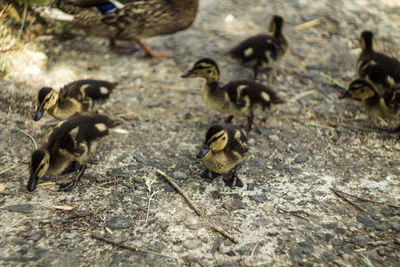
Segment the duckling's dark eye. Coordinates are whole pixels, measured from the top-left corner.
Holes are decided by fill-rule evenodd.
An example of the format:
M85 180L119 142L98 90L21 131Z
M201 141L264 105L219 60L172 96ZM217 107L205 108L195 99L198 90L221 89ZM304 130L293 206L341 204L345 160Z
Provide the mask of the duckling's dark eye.
M207 70L208 73L211 73L211 70Z
M221 138L224 140L227 138L225 137Z

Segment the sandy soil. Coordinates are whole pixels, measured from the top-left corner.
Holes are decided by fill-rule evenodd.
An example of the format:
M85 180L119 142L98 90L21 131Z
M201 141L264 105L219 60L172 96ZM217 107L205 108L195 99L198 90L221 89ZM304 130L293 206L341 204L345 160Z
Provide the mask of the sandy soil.
M378 49L400 57L396 44L400 42L400 5L394 1L312 1L308 0L274 1L201 0L200 10L193 26L188 30L169 36L149 39L148 44L157 50L171 50L177 55L173 58L160 60L146 57L142 52L127 56L116 55L108 50L106 40L85 36L64 40L51 36L40 36L35 43L25 45L23 49L3 53L8 73L1 82L0 105L0 172L18 164L15 168L0 175L0 183L6 187L0 194L0 264L10 266L83 266L174 266L178 265L199 266L330 266L400 266L400 209L350 198L361 210L333 194L331 187L368 199L400 205L400 165L398 136L375 131L356 101L338 101L339 90L323 77L327 74L346 85L352 79L360 31L369 28L376 33ZM209 184L198 176L204 168L194 156L209 124L223 117L204 105L199 94L203 80L185 80L178 78L198 59L205 56L214 58L219 62L223 81L252 77L252 71L230 63L223 53L245 37L266 31L270 19L273 14L281 14L286 20L285 33L290 42L291 52L281 63L276 65L271 78L262 77L262 82L274 88L288 103L265 115L266 123L257 117L255 130L249 134L250 154L238 172L246 186L232 189L223 185L221 178ZM100 107L101 112L114 117L123 113L127 119L123 127L129 134L116 134L103 141L79 186L72 192L58 194L56 185L41 186L33 193L27 192L28 164L34 143L16 128L31 134L39 144L48 131L43 125L51 119L48 115L38 123L32 120L37 90L44 85L58 88L72 80L90 78L118 81L120 85L109 101ZM158 168L176 180L206 215L201 220L176 191L154 173ZM131 251L106 244L91 237L93 233L130 246L150 249L163 255ZM220 226L239 240L236 245L207 226L208 221ZM148 191L145 180L154 180L151 191L156 192L150 206L149 218L146 223ZM294 26L319 18L319 25L302 30L295 30ZM55 182L57 177L49 177L41 182ZM54 206L73 207L69 212ZM246 120L238 118L234 122L244 125ZM73 175L59 178L70 180Z

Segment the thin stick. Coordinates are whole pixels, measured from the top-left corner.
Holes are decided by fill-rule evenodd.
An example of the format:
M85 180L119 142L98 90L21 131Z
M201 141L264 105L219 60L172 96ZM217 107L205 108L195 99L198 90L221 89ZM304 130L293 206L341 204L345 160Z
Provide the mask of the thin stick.
M17 130L27 136L33 141L35 148L36 149L38 148L37 144L35 140L31 135L17 127L16 126L16 130Z
M185 199L197 214L197 215L202 216L202 212L200 210L192 201L186 194L173 180L160 170L156 170L156 174L157 173L167 180Z
M339 191L332 187L330 187L331 192L332 191L338 196L349 203L350 204L357 208L358 209L364 212L367 212L367 210L361 207L350 200L343 195L341 195Z
M320 128L332 130L332 131L336 129L334 128L329 126L316 123L312 122L308 122L306 125Z
M322 73L321 72L322 76L323 76L329 81L333 84L345 90L346 92L348 89L348 87L347 87L338 81L334 79L330 76L326 74Z
M218 232L222 234L236 244L238 243L238 240L235 238L230 234L224 230L222 228L211 223L212 224L209 224L210 227Z
M305 92L304 92L294 96L295 97L290 98L288 102L293 102L299 99L312 94L315 93L315 90L310 90Z
M385 246L389 244L389 242L387 241L377 241L373 242L368 242L368 245L377 246Z
M373 203L377 204L390 206L396 208L400 208L400 205L397 205L389 203L381 202L368 199L367 199L350 194L339 190L335 188L331 187L330 189L338 192L355 198L362 201Z
M21 164L18 163L0 172L0 175L6 172L16 168Z
M320 21L319 19L313 19L313 20L300 24L294 27L294 31L295 29L296 31L305 29L316 26L317 25L321 22Z
M194 210L195 210L196 214L202 217L202 213L198 208L192 201L183 191L173 180L160 170L156 170L156 174L157 173L162 176L179 192L185 199ZM210 223L209 226L213 229L222 234L226 237L232 241L237 244L238 242L238 240L231 235L220 227Z
M289 211L284 209L280 207L278 207L278 211L279 210L283 212L288 213L292 215L303 219L309 221L309 219L305 217L300 215L293 211Z
M143 248L133 247L116 242L110 239L106 238L93 234L91 234L91 237L100 241L107 243L126 249L130 250L134 252L140 252L155 255L161 256L174 259L179 260L179 258L174 256L164 254L154 251Z

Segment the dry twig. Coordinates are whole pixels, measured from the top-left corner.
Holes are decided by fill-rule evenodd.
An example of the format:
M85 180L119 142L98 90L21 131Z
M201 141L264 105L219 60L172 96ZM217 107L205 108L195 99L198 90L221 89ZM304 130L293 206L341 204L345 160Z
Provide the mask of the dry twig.
M309 221L309 219L305 217L300 215L293 211L289 211L284 209L280 207L278 207L278 211L279 210L281 211L292 215L303 219Z
M339 193L341 193L341 192L332 187L330 187L331 192L332 191L338 196L344 200L358 209L364 212L367 212L367 210L361 207L350 200L343 195Z
M180 187L169 177L163 172L160 170L156 170L156 174L157 173L167 180L185 199L197 214L197 215L202 216L202 212L200 210L192 201Z
M198 216L202 217L202 213L199 209L186 194L172 179L163 172L160 170L156 170L156 173L160 175L164 178L181 194L189 204L195 211ZM210 223L209 226L216 231L222 234L226 237L232 241L237 244L238 240L231 235L220 227Z
M227 237L229 239L236 244L238 243L238 240L235 238L230 234L224 230L222 228L211 223L212 224L209 224L210 227L220 233Z
M154 251L143 248L141 248L133 247L116 242L110 239L106 238L93 234L91 234L91 237L100 241L114 245L122 248L130 250L134 252L139 252L156 255L174 259L179 260L179 258L174 256L164 254Z
M377 241L373 242L368 242L368 245L377 246L384 246L389 244L389 242L387 241Z
M400 208L400 205L397 205L389 203L381 202L368 199L367 199L357 196L341 191L335 188L331 187L330 189L334 191L334 190L342 194L344 194L355 198L362 201L378 204L383 205L385 205L396 208Z
M318 19L313 19L313 20L300 24L294 27L294 31L295 29L296 31L305 29L313 27L319 24L320 22L320 20Z

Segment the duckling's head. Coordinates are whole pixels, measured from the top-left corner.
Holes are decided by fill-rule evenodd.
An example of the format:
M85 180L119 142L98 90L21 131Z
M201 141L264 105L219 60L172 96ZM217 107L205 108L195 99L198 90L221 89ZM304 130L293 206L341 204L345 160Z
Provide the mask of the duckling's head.
M36 121L40 120L43 115L44 111L47 110L51 109L56 104L58 97L58 93L54 90L48 87L44 87L39 90L38 97L38 106L36 111L34 114L33 119Z
M278 15L275 15L271 20L269 27L269 32L273 34L274 35L279 35L283 32L282 31L284 25L284 21L282 17Z
M375 41L374 34L370 31L364 31L361 33L360 40L360 46L363 51L373 51L375 45Z
M359 78L351 82L347 91L342 94L339 98L339 99L348 98L352 98L356 99L365 100L373 97L377 94L376 91L375 87L369 82L367 80Z
M28 191L33 191L36 189L39 178L44 176L44 175L47 171L48 170L50 157L48 152L45 150L36 150L32 153L31 157L30 168L30 177L27 186Z
M207 82L218 82L220 73L219 68L215 60L214 60L210 58L203 58L199 60L194 64L193 68L187 71L180 76L183 78L190 78L199 77L203 78L207 80Z
M210 127L206 134L205 142L204 143L197 155L197 158L201 158L205 157L208 152L218 152L223 150L226 146L228 142L228 136L227 132L223 126L217 124Z

